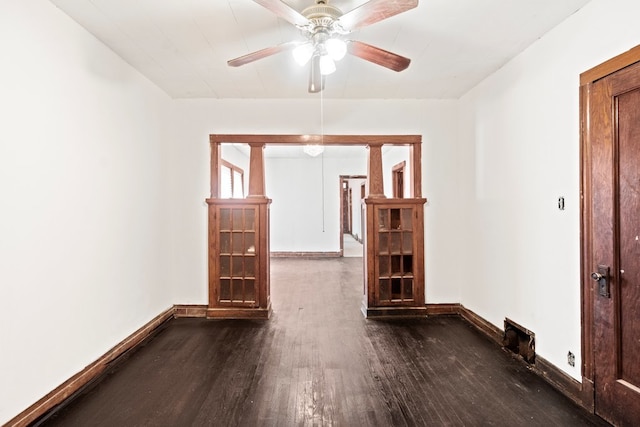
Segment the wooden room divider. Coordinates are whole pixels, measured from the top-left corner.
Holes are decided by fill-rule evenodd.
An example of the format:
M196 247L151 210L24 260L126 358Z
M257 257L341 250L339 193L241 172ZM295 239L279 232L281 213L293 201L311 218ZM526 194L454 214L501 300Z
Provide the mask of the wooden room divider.
M364 290L362 312L367 317L396 316L426 316L424 281L424 199L421 195L421 136L412 135L210 135L211 157L211 196L206 200L209 207L208 224L209 303L207 313L208 318L269 318L271 311L270 290L269 207L271 200L266 196L264 149L266 145L305 145L318 144L338 146L368 146L367 195L365 199L366 231L364 238ZM244 143L250 146L249 173L249 190L245 199L227 199L220 196L221 146L226 143ZM408 198L387 198L384 194L382 158L383 145L408 146L411 168L409 179L410 193Z

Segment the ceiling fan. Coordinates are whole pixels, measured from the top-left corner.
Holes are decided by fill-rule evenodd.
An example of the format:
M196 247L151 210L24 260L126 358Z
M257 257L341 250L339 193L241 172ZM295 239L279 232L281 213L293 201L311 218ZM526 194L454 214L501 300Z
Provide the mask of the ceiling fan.
M229 66L237 67L285 51L293 51L294 58L301 66L311 61L308 91L314 94L324 89L325 76L335 71L335 61L342 59L346 53L398 72L408 68L410 59L365 43L353 40L344 40L345 36L351 32L414 8L418 5L418 0L370 0L345 14L326 0L315 0L315 4L299 12L280 0L253 0L257 3L299 28L305 37L306 41L291 41L257 51L228 61Z

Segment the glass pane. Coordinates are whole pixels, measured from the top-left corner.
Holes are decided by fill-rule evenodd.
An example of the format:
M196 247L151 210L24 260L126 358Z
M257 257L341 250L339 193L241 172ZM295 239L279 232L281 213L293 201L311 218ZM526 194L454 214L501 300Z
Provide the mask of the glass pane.
M403 258L403 271L404 275L412 275L413 273L413 267L412 263L414 258L410 255L404 255Z
M229 301L231 298L231 283L230 279L221 279L220 282L220 294L219 299L222 301Z
M394 275L399 275L402 273L401 268L402 255L392 255L391 258L391 274Z
M222 165L221 170L220 194L220 198L231 198L233 193L232 188L231 173L231 169L226 166Z
M247 233L246 232L244 236L245 242L245 253L252 254L256 253L255 242L255 233L251 232Z
M413 299L413 280L411 279L403 279L404 294L403 297L405 299Z
M413 236L412 232L402 232L403 236L402 253L407 254L412 254L413 252Z
M389 261L389 257L385 255L379 257L379 276L382 277L386 277L390 276Z
M235 198L244 198L244 194L242 185L243 181L243 177L241 173L239 171L235 170L233 172L233 188L232 190L234 199Z
M232 279L232 283L231 300L233 301L242 302L244 301L243 284L243 280L241 279Z
M246 209L244 213L245 217L245 230L249 230L254 231L255 229L255 210L253 209Z
M379 229L381 230L385 230L389 229L389 213L387 209L380 209L379 212Z
M235 277L243 277L244 275L243 261L243 257L240 256L236 256L232 258L232 276Z
M389 233L385 232L380 232L379 235L379 249L380 253L389 253Z
M244 294L245 302L255 302L256 300L255 284L255 280L251 279L246 279L244 284L244 288L245 296Z
M220 211L220 226L221 230L231 230L230 210L231 209L225 208L221 208Z
M390 209L390 228L394 230L401 229L400 213L400 209Z
M230 233L226 232L221 232L220 235L220 252L223 253L230 253L231 249L231 238Z
M234 208L232 213L233 217L233 230L243 230L243 210L239 208Z
M230 260L230 256L220 256L220 276L223 277L230 277L230 266L231 262Z
M390 280L388 279L380 279L379 282L379 291L380 295L379 297L380 301L389 301L390 299Z
M233 232L232 235L232 245L233 253L236 254L244 254L243 233L241 232Z
M255 270L256 258L251 256L247 256L249 257L244 257L244 276L247 277L255 277Z
M401 298L401 280L403 279L397 278L393 278L395 279L391 279L391 299L394 300L400 300Z
M401 251L401 233L399 232L392 232L394 233L390 233L391 240L390 249L391 253L400 253Z
M412 230L412 209L410 208L403 208L402 211L402 228L405 230Z

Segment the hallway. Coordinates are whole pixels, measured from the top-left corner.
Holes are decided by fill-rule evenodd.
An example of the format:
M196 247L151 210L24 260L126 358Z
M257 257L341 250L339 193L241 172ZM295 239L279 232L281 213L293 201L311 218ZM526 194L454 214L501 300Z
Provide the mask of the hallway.
M343 248L343 257L356 257L363 258L363 243L359 242L350 234L345 233L343 236L344 247Z
M47 426L307 426L446 426L582 426L606 424L576 406L458 317L444 317L414 320L365 320L360 311L362 288L362 258L311 259L271 259L273 315L269 321L237 321L194 319L176 319L138 350L110 370L102 380L57 414L39 424Z

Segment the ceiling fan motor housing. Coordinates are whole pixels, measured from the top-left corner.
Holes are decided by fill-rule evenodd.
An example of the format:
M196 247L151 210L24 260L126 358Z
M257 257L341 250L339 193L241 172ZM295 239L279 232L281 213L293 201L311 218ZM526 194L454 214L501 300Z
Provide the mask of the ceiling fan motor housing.
M326 3L324 0L317 0L316 4L308 7L302 11L302 15L312 22L311 31L316 32L319 30L323 30L329 32L333 32L333 23L343 15L342 11L336 7Z

